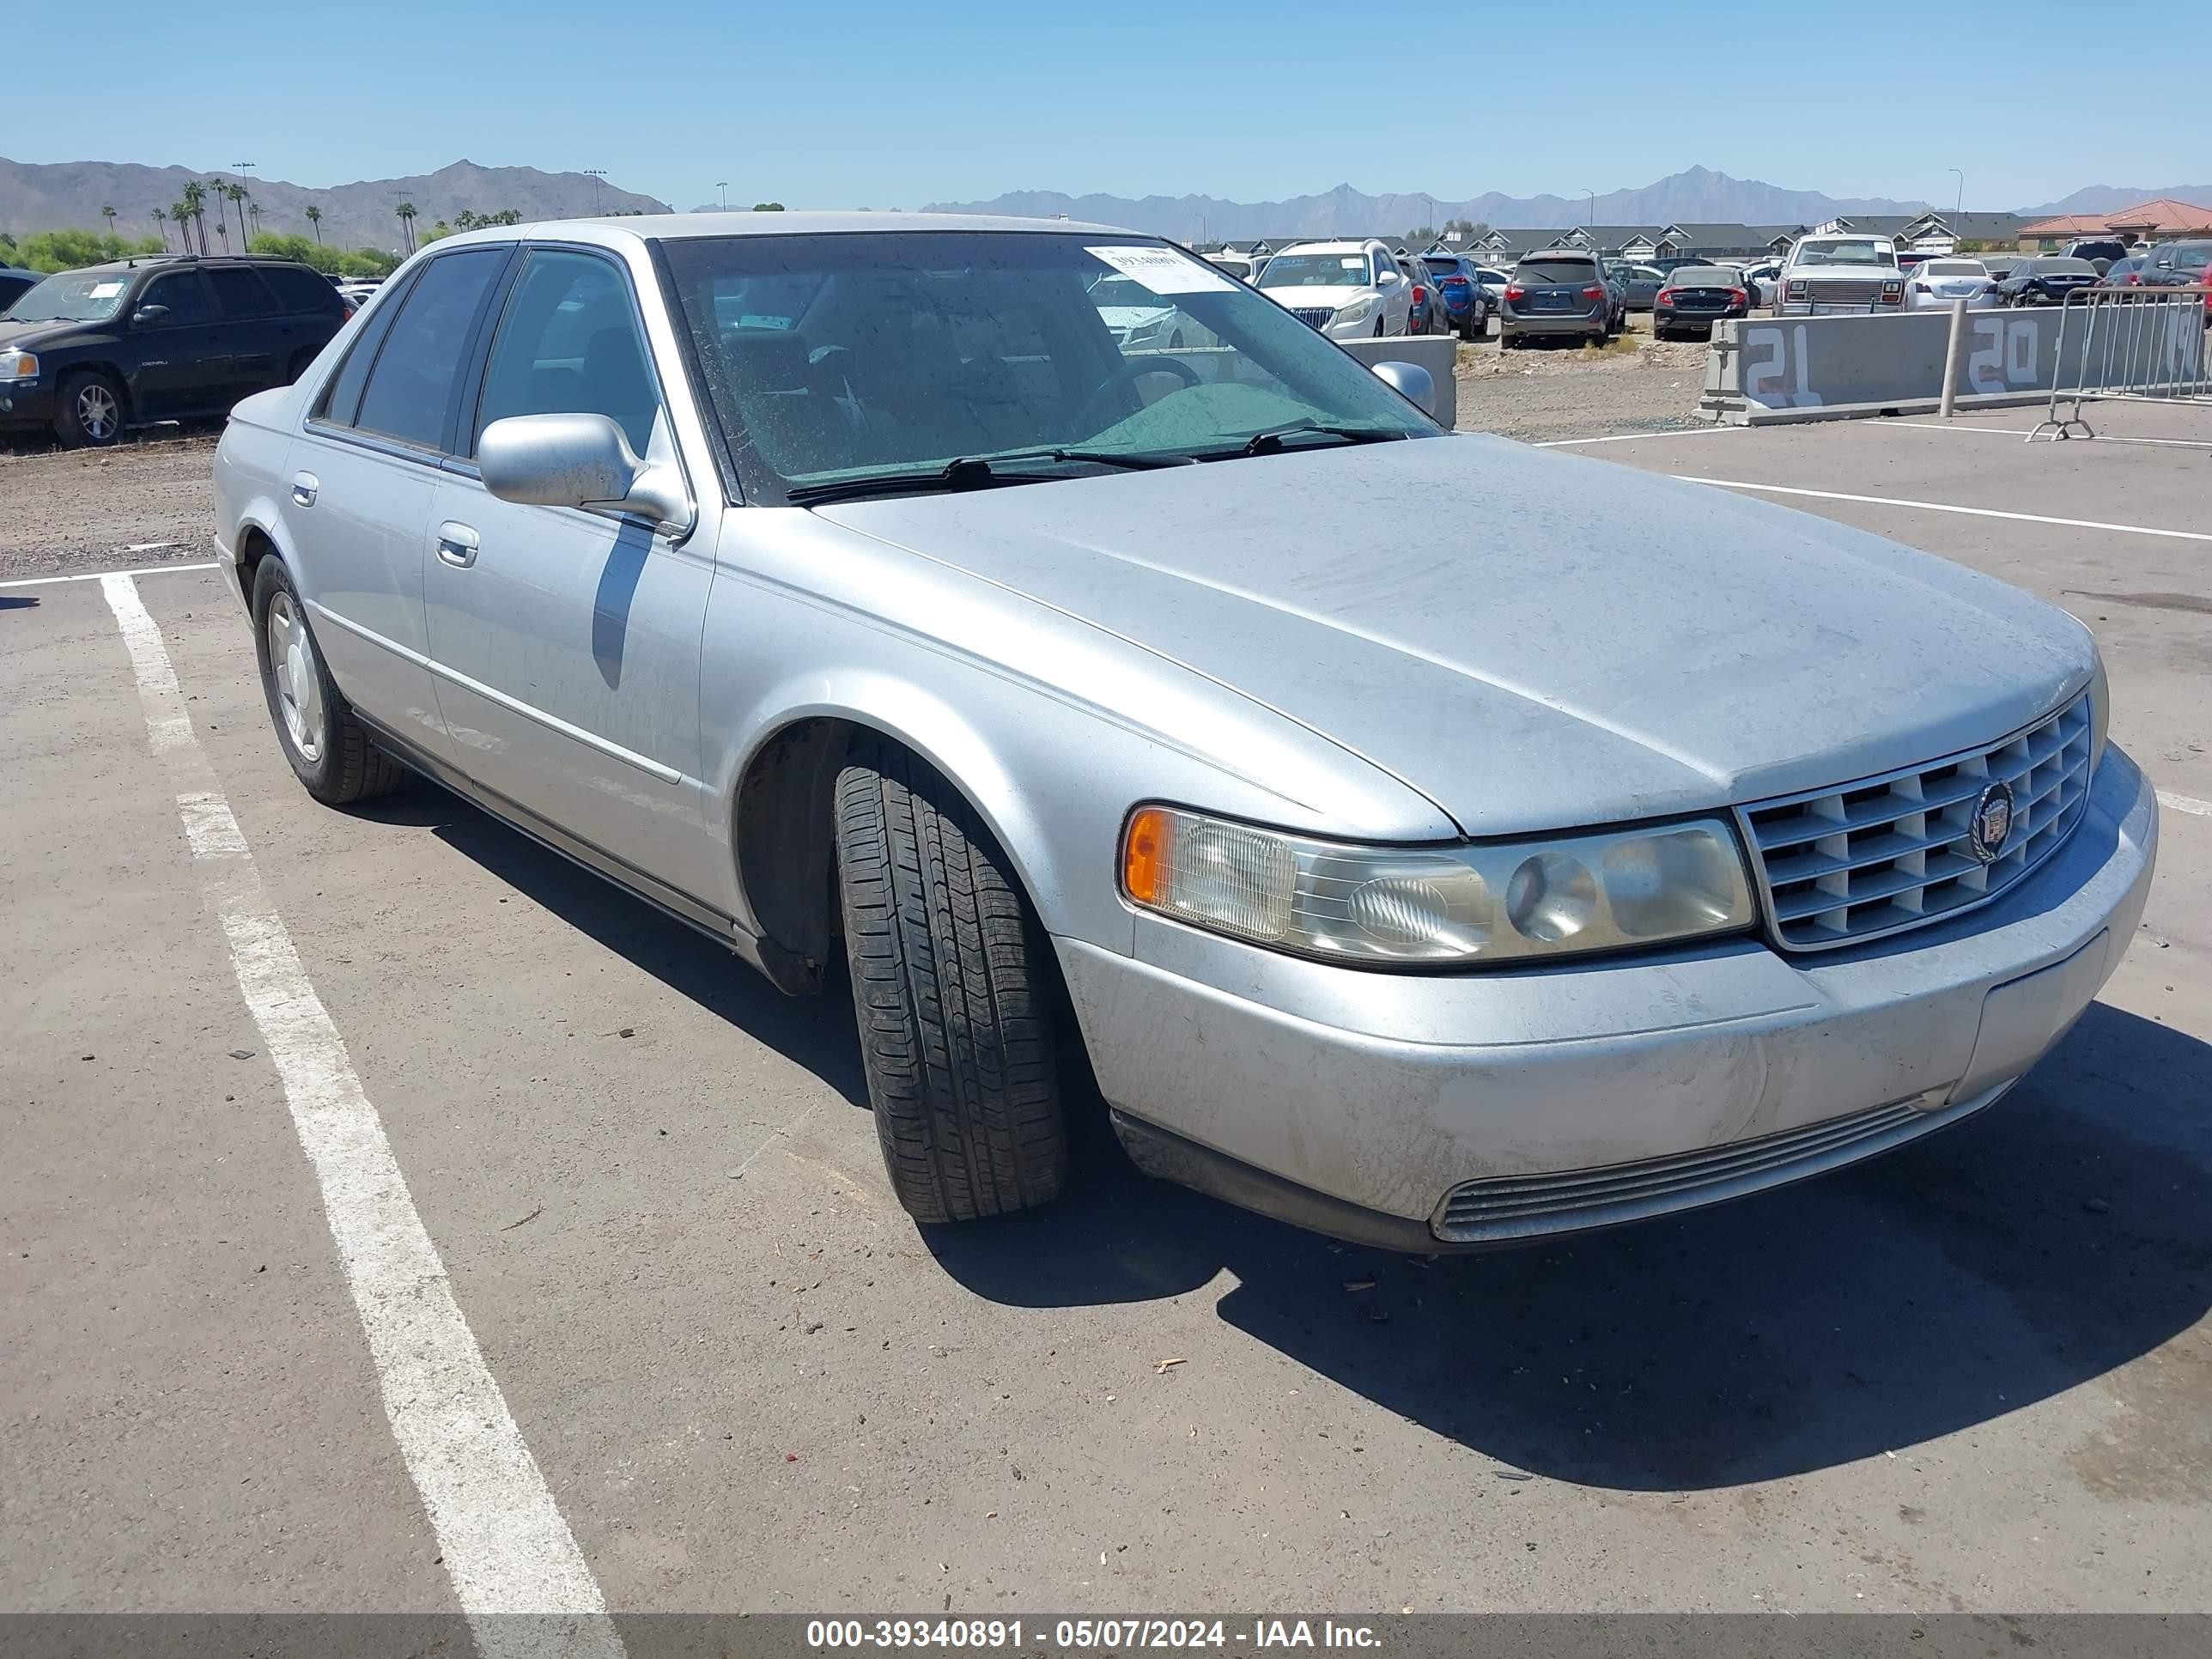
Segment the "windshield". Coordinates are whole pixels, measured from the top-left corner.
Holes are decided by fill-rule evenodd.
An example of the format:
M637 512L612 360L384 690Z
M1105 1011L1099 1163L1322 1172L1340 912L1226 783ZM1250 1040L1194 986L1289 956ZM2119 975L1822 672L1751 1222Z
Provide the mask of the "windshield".
M1892 247L1872 240L1845 240L1803 245L1797 251L1794 263L1801 266L1893 266L1896 262Z
M129 284L127 276L100 270L78 270L47 277L23 293L7 311L8 321L98 321L112 317L119 308Z
M1372 285L1367 257L1358 253L1291 253L1278 254L1269 260L1258 282L1262 288L1295 287L1364 287Z
M2185 270L2203 270L2212 258L2212 245L2179 245L2174 250L2173 264L2176 268Z
M675 240L660 246L746 501L771 504L872 477L929 477L957 459L1003 460L991 477L1076 476L1135 458L1165 462L1241 454L1260 434L1326 428L1339 440L1434 435L1437 428L1385 384L1287 312L1197 259L1160 244L1094 234L903 232L877 234L757 235ZM1175 331L1206 343L1196 349L1123 347L1123 330L1101 314L1132 295L1147 307L1176 313Z
M1597 281L1597 268L1593 261L1560 258L1524 260L1516 267L1513 279L1518 283L1544 285L1587 284Z

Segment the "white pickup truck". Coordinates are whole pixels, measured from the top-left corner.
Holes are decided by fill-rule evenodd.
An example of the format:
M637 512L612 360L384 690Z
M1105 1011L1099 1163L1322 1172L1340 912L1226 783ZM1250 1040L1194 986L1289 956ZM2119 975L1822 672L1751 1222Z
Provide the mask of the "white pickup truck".
M1845 234L1806 235L1794 244L1773 285L1777 315L1798 316L1853 313L1900 313L1904 309L1905 283L1893 240L1886 237Z

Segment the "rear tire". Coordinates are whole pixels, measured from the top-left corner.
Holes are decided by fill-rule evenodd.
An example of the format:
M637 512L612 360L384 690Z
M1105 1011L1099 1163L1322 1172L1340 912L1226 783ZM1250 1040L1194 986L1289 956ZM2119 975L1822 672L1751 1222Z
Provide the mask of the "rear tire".
M411 781L412 775L375 746L366 729L358 723L323 663L301 599L282 560L272 555L262 557L253 574L252 607L261 681L280 746L301 784L313 799L327 805L341 806L394 792Z
M857 740L836 784L838 872L845 938L868 1092L887 1172L899 1203L920 1223L957 1222L1038 1206L1059 1194L1068 1171L1068 1143L1055 1066L1050 947L991 832L957 789L909 752L879 739Z
M1486 308L1480 314L1475 325L1468 336L1470 340L1480 341L1486 339L1491 333L1491 315Z
M125 397L121 387L112 376L101 370L81 369L64 375L58 388L59 408L55 421L56 434L65 447L75 448L111 447L119 441L125 424Z

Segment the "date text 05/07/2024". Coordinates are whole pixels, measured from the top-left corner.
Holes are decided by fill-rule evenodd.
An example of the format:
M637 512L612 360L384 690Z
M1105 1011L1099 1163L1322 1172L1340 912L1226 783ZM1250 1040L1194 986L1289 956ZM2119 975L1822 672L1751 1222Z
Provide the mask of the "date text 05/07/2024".
M1366 1625L1289 1618L1231 1621L1220 1619L1130 1617L1019 1619L849 1619L808 1620L805 1644L813 1650L902 1650L928 1652L1076 1653L1129 1650L1336 1649L1375 1650L1380 1644L1376 1633Z

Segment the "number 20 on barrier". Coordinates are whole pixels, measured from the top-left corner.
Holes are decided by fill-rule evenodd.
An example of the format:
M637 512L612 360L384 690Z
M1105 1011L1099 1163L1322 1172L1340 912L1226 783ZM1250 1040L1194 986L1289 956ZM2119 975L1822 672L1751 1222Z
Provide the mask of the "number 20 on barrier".
M1801 323L1790 331L1773 325L1751 327L1746 333L1746 345L1752 353L1765 350L1765 356L1751 357L1743 386L1745 396L1765 406L1818 407L1825 400L1810 388L1807 327ZM1795 388L1784 390L1786 369L1794 366Z
M1998 393L2012 386L2034 386L2038 382L2039 337L2036 321L2032 318L2008 318L1988 315L1974 318L1972 328L1978 345L1966 360L1968 388L1974 393Z

